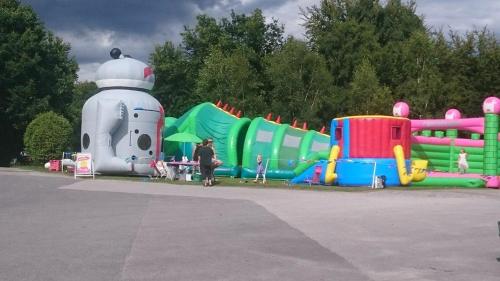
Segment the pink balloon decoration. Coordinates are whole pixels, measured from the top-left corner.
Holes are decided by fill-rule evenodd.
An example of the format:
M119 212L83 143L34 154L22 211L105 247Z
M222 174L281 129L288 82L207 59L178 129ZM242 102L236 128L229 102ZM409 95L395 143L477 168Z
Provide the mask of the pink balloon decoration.
M393 107L393 115L397 117L403 117L407 118L409 116L409 112L410 112L408 104L404 102L397 102Z

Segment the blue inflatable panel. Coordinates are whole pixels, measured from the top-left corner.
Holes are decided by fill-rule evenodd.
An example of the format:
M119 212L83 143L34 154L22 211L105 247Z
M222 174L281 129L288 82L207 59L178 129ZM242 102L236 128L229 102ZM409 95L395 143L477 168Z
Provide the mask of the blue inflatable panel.
M325 174L328 162L327 160L321 160L316 163L307 169L302 173L291 180L290 183L292 184L307 183L313 179L315 171L317 166L321 166L321 174L319 177L319 182L320 184L324 184Z
M386 178L386 186L399 186L400 184L399 176L397 170L396 160L392 158L352 158L348 159L337 159L336 172L338 176L336 183L341 186L371 186L373 180L374 168L375 170L375 176L380 176L384 175ZM410 167L411 161L409 160L405 160L407 168Z
M223 167L219 167L214 170L214 174L217 176L226 176L235 177L239 177L241 169L239 168L241 167L229 167L221 166Z
M266 173L266 179L291 179L296 176L295 175L293 171L294 170L267 170ZM256 170L254 169L242 168L241 173L241 177L244 178L255 178L256 176Z

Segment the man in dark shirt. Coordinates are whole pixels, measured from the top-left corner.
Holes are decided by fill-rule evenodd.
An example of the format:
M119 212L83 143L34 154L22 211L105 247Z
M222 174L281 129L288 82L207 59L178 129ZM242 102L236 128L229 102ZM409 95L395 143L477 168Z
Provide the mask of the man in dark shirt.
M196 144L196 147L193 154L193 159L192 157L193 161L199 162L197 161L199 161L199 151L202 146L202 144Z
M203 145L199 150L199 156L200 168L203 180L203 185L205 186L212 185L212 181L211 177L212 173L211 168L212 170L212 161L214 157L214 153L211 147L207 146L208 142L209 141L205 140L203 141Z
M211 168L211 178L212 184L215 184L216 181L215 180L214 173L216 168L217 168L223 164L223 162L218 159L216 154L215 149L213 142L214 141L210 138L207 139L208 143L207 146L212 149L213 153L213 158Z

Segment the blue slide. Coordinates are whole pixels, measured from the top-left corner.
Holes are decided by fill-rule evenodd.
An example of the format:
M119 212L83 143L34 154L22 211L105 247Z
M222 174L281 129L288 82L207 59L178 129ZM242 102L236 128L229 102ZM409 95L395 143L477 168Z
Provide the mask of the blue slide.
M293 178L290 182L292 184L308 183L313 181L315 174L319 174L319 180L318 184L324 184L325 180L326 168L327 168L328 160L319 160L318 162L308 168L303 172L297 176ZM320 171L318 170L321 169Z

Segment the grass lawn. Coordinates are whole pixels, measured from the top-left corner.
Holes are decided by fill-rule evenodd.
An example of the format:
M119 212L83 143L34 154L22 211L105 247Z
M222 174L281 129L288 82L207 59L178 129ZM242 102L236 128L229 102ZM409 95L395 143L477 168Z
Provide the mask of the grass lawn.
M284 180L268 180L265 185L260 181L254 184L253 179L248 179L224 177L217 177L217 182L216 186L235 187L260 188L273 188L295 190L333 191L350 192L375 192L383 190L381 189L372 189L369 187L346 187L334 186L312 185L305 184L297 185L289 185L288 181ZM96 175L96 178L107 180L121 180L141 182L166 183L180 185L197 185L201 186L201 182L193 181L186 181L176 180L174 181L162 179L156 179L148 177L138 176L122 176ZM417 190L444 189L468 189L461 187L445 187L441 186L437 187L429 186L402 186L386 188L392 190L406 190L410 191ZM58 173L65 176L73 177L73 173L50 172L41 165L17 165L12 168L14 168L51 174Z

